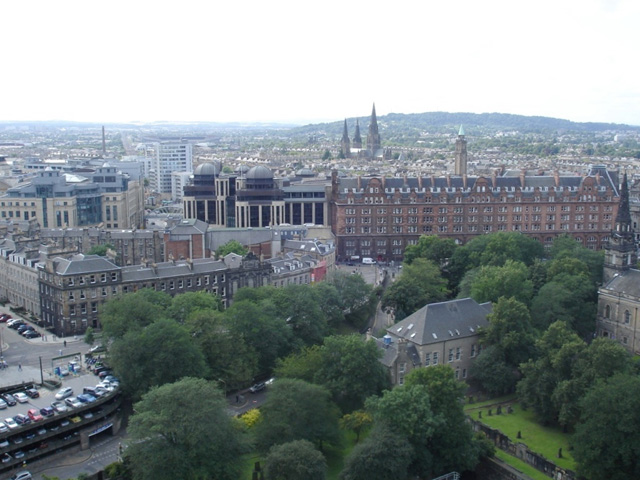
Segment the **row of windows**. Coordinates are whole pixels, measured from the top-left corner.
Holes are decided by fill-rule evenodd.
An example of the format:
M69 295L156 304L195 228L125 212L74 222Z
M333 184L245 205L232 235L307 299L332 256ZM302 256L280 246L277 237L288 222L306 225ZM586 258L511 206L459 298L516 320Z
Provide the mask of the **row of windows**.
M629 310L625 310L623 316L623 323L629 325L630 323L631 317L631 313ZM604 314L605 318L610 319L611 317L611 309L610 305L605 305L605 309Z
M359 229L352 226L345 227L345 234L369 234L373 233L384 234L390 233L399 234L405 234L430 233L436 231L441 233L454 232L465 232L465 225L453 225L450 231L448 224L438 225L436 230L432 225L415 226L411 225L405 227L396 225L390 228L386 226L378 226L375 228L367 226L361 226ZM512 224L510 230L506 224L500 224L495 227L495 231L505 231L509 230L516 231L542 231L542 224ZM466 225L466 231L472 233L480 231L485 233L494 231L494 226L484 224L480 230L476 224ZM571 231L571 225L567 223L560 224L559 229L555 223L544 224L544 230L549 231L562 230ZM586 229L584 224L573 224L573 230L591 230L596 231L601 229L599 225L594 223L588 223ZM611 224L603 224L602 229L607 231L611 230Z
M464 208L469 213L478 213L480 210L485 213L491 213L495 210L501 213L506 213L511 212L515 213L531 211L535 213L539 213L543 211L541 206L530 206L511 205L507 206L489 206L479 207L475 206L457 207L438 207L437 211L441 214L453 212L454 213L464 213ZM426 214L434 213L434 207L395 207L389 210L395 215L409 214L409 215L421 213ZM370 215L374 210L377 215L386 215L388 211L387 207L374 209L368 208L344 208L345 215L355 215L359 212L360 215ZM600 205L589 205L589 212L594 213L600 211ZM573 210L577 213L585 211L585 205L576 205ZM571 205L561 205L559 209L563 212L571 212ZM550 205L545 207L545 212L556 212L556 205ZM614 208L610 205L605 205L602 210L605 212L612 212Z

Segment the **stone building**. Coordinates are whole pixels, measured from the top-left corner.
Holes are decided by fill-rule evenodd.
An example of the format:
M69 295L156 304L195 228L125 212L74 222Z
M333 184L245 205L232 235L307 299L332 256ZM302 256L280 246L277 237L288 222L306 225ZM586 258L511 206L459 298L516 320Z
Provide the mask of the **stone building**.
M456 379L465 380L469 377L469 370L475 359L481 351L479 329L488 326L487 315L491 313L492 307L490 303L479 304L472 299L466 298L426 305L406 318L387 329L387 334L381 339L376 340L383 352L382 363L388 368L393 385L402 385L407 374L413 369L441 364L446 364L454 368Z
M608 243L605 248L603 283L598 292L597 328L596 335L616 340L631 353L635 355L640 354L640 272L637 265L638 260L632 220L629 204L629 194L627 185L626 173L621 188L619 208L616 217L615 224Z
M231 253L221 260L207 258L136 265L120 267L106 258L93 255L78 255L68 259L57 257L38 265L38 286L42 319L45 328L59 336L83 334L88 326L101 329L98 313L101 304L120 295L147 288L173 295L187 292L204 291L220 297L225 305L230 304L234 293L241 287L256 287L270 284L271 267L250 254L243 258Z
M617 176L601 166L595 166L585 176L527 175L524 171L518 176L470 177L466 176L428 177L339 177L335 171L332 176L331 211L331 226L336 239L338 258L371 257L380 261L401 260L406 247L416 243L421 235L433 235L453 239L461 245L478 235L501 231L517 231L534 238L549 247L557 236L568 233L587 248L601 249L608 240L617 210L619 194Z

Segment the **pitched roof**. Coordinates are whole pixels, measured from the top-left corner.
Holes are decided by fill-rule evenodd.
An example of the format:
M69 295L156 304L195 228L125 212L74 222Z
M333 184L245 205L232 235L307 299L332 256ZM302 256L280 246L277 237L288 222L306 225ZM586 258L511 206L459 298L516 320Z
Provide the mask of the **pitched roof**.
M640 298L640 270L634 269L630 269L622 274L617 274L605 285L603 285L602 289L638 298Z
M487 316L492 310L491 303L479 304L471 298L465 298L444 302L428 304L388 329L388 333L397 338L403 338L412 343L419 345L438 343L453 337L463 337L476 335L479 328L488 326Z

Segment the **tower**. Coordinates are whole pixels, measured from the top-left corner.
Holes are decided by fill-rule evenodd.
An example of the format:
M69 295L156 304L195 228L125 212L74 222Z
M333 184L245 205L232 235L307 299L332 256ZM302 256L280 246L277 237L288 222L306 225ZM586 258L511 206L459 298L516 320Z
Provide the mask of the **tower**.
M459 131L458 136L456 140L455 147L455 161L454 174L462 176L467 174L467 142L465 138L465 133L463 128L461 124Z
M105 128L106 127L102 126L102 151L103 159L106 155L106 143Z
M345 158L350 158L351 151L350 150L350 140L348 134L347 121L345 118L344 123L344 125L342 138L341 143L341 153L344 159Z
M367 139L367 153L370 158L375 157L377 151L381 149L381 142L378 127L375 106L375 102L373 105L369 127Z
M362 149L362 140L360 132L359 123L359 122L356 118L356 124L354 137L353 142L353 148L360 149Z
M623 181L620 190L620 197L619 204L614 226L614 230L611 233L609 243L605 248L604 271L604 276L603 280L606 285L616 274L621 274L627 271L637 263L637 258L632 227L629 203L629 195L626 172L623 177Z

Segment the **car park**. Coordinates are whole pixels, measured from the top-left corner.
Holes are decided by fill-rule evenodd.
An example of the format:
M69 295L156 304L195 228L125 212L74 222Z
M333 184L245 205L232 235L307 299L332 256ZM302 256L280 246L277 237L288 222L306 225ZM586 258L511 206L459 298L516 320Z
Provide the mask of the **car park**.
M100 379L103 379L107 377L108 376L112 376L112 373L114 373L110 370L104 370L100 372L99 371L98 375Z
M1 458L2 463L8 463L12 461L13 459L13 457L8 453L4 453Z
M15 429L19 427L18 423L12 418L10 417L7 418L3 421L10 430Z
M47 429L44 427L40 427L36 432L37 435L43 435L47 433Z
M10 394L6 393L1 395L2 399L6 402L8 406L15 406L17 403L16 399Z
M14 452L14 458L17 459L23 458L25 455L23 451L21 450L19 450Z
M53 416L55 412L54 412L53 408L49 407L44 407L40 409L40 414L44 417L49 417Z
M26 403L29 401L29 397L23 392L17 392L13 394L14 398L20 403Z
M251 393L256 393L266 388L266 384L263 382L259 382L250 387L250 389L249 389Z
M56 412L58 413L62 413L68 411L68 407L66 405L63 401L56 401L51 404L51 408Z
M83 416L86 420L87 419L93 418L93 413L89 411L88 411L83 414Z
M15 445L20 444L24 442L24 440L21 436L17 435L17 436L11 438L11 440Z
M9 328L16 330L20 327L24 325L27 325L22 321L17 321L12 323L9 326Z
M37 398L40 396L38 390L34 388L31 388L24 391L30 398Z
M43 420L43 416L39 413L38 409L33 408L28 410L27 414L30 419L35 422Z
M4 314L0 314L0 323L6 322L12 319L12 317L10 314L2 313Z
M63 427L64 427L68 426L70 422L69 421L68 419L62 419L60 422L60 426Z
M5 438L0 441L0 448L5 448L9 446L9 440Z
M29 471L21 471L12 476L9 480L32 480L33 477Z
M95 345L88 350L87 355L91 355L104 352L106 351L106 348L102 345Z
M62 400L73 395L73 389L70 387L65 387L57 392L55 396L56 400Z
M22 334L24 331L33 329L33 327L29 325L25 324L19 325L16 329L18 333Z

